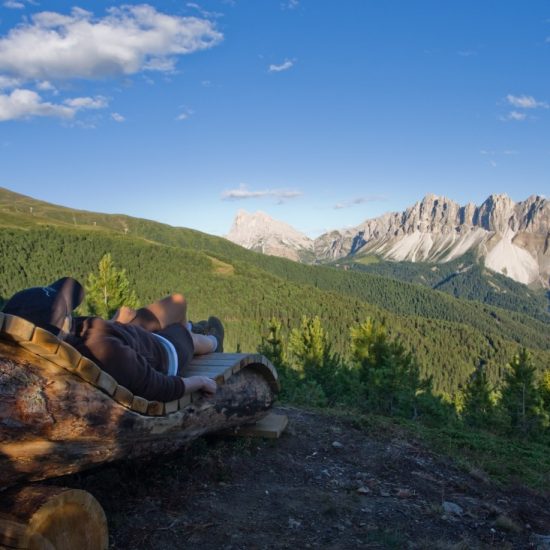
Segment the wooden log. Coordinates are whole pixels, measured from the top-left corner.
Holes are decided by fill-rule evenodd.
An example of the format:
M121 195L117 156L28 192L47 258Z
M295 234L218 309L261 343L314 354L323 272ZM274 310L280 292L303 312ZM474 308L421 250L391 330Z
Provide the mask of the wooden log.
M215 367L208 366L207 357L201 357L205 371L194 360L190 372L204 374L224 381L213 398L208 399L197 393L169 403L151 402L133 394L99 369L93 362L72 353L66 344L57 346L59 357L55 356L55 341L40 332L37 337L28 325L15 322L6 315L0 333L0 489L26 481L33 481L72 473L115 460L168 453L177 450L200 435L254 422L265 416L275 399L278 383L274 369L263 356L231 353L223 362L223 354L217 354ZM6 325L14 334L2 339ZM38 345L42 340L48 345L42 351ZM72 356L76 365L67 360ZM30 341L32 346L24 347Z
M85 491L59 487L28 486L21 488L8 490L3 493L0 505L0 545L10 548L41 550L102 550L108 548L108 531L105 513L95 498Z

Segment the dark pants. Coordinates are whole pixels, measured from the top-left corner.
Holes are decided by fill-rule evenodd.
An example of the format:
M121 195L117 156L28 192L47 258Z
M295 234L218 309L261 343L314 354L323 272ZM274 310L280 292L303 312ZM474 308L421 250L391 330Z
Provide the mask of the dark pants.
M126 324L137 325L151 332L157 333L167 339L174 345L178 358L178 375L181 375L185 368L188 367L194 354L194 347L192 338L188 330L180 323L174 323L162 329L160 323L154 314L148 308L141 308L136 311L136 316Z

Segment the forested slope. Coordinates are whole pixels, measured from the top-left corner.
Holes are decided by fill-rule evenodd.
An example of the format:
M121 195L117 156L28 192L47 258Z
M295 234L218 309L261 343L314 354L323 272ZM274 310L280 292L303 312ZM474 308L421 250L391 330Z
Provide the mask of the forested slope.
M384 261L372 256L360 257L352 257L343 261L336 262L339 266L392 278L403 281L414 283L445 292L453 296L469 300L473 300L512 311L524 313L545 322L550 322L550 292L540 289L532 289L505 276L487 269L475 257L474 253L469 253L447 263L401 262Z
M369 316L385 319L393 334L398 334L407 346L415 351L425 373L433 376L436 389L451 392L463 384L480 356L488 360L488 371L495 380L505 364L517 349L514 339L533 350L536 364L540 367L550 364L550 343L543 323L526 318L519 322L509 318L498 322L488 313L493 322L481 330L464 322L446 320L411 314L405 315L394 288L384 291L383 278L372 278L380 281L378 302L387 294L388 308L384 309L367 301L364 294L355 291L351 282L348 289L326 290L315 286L342 285L341 277L348 273L323 268L323 273L334 274L336 283L328 277L302 283L291 280L304 277L279 276L263 268L255 261L257 256L250 253L254 260L230 259L225 255L154 243L130 236L104 231L63 227L39 227L31 229L2 228L0 235L0 253L3 259L0 269L0 296L7 297L20 288L49 282L62 275L72 275L82 280L97 267L98 260L109 251L117 265L125 268L142 304L173 291L181 291L188 295L191 319L203 318L214 311L227 323L228 349L252 350L257 347L271 317L282 319L284 331L298 325L302 315L320 315L336 352L348 355L349 328ZM406 299L404 303L413 304L439 294L423 289L428 294ZM416 287L402 283L404 297L408 288ZM281 261L282 271L291 263ZM476 316L474 312L467 315L471 320Z

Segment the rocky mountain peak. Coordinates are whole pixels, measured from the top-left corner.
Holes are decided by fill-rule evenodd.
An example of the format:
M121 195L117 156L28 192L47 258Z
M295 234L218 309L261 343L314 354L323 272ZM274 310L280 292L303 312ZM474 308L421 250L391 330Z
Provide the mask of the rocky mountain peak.
M258 251L267 254L280 256L296 260L300 259L304 252L313 252L313 241L290 225L274 219L264 212L260 211L250 213L241 209L237 213L230 231L226 237L229 240L246 248Z
M508 228L514 227L514 208L515 204L509 196L505 194L492 194L484 201L478 210L477 216L474 220L475 224L480 226L487 231L496 231L504 234Z

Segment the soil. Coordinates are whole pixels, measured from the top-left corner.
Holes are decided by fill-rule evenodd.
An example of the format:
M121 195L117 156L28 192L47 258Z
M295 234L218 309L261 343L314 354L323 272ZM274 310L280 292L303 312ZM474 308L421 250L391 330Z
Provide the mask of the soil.
M97 498L108 516L111 549L202 549L240 550L321 548L326 549L387 548L465 549L486 548L550 548L550 510L548 496L521 487L501 488L489 481L482 472L465 472L447 458L436 455L420 443L406 438L397 428L381 433L357 427L353 421L289 407L279 407L276 412L289 415L289 427L279 440L271 440L222 437L201 438L179 454L149 462L124 462L60 480L59 484L85 489Z

